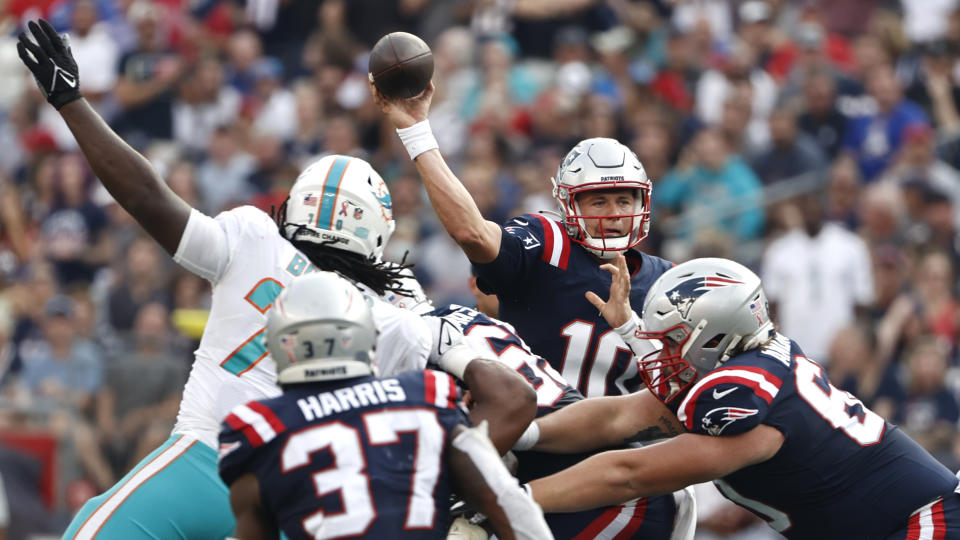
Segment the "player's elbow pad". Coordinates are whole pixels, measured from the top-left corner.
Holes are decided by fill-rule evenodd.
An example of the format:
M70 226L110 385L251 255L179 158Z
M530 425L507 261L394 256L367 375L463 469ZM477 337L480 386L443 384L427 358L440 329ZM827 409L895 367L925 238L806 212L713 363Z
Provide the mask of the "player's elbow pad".
M517 479L509 474L492 444L486 434L486 423L484 422L478 427L463 430L451 443L469 458L483 477L485 482L496 497L498 505L504 512L517 539L522 540L532 540L553 539L539 506L519 485Z

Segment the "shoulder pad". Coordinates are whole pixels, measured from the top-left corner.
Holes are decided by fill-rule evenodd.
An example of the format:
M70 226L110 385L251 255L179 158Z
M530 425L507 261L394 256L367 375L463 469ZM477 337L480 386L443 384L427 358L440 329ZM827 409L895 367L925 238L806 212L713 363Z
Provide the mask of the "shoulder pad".
M691 389L681 403L677 412L678 419L683 422L688 431L718 436L742 433L761 423L782 386L782 380L763 369L750 366L729 366L712 371Z

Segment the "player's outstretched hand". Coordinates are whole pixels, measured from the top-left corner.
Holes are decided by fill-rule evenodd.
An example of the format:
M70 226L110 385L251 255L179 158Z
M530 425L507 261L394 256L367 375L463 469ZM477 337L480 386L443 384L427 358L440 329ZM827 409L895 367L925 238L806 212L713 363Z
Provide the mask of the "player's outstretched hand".
M609 299L605 302L598 295L591 291L585 293L586 299L597 308L611 327L616 328L628 322L633 314L630 304L630 292L631 288L629 271L624 255L617 253L614 264L608 263L599 266L604 270L610 272L612 279Z
M390 99L383 95L375 86L371 79L368 82L375 102L388 118L395 128L400 129L407 128L427 119L431 102L435 88L432 81L422 93L412 98L404 99Z
M35 41L31 41L24 31L20 33L17 48L20 58L32 73L38 85L50 104L58 110L65 105L80 98L78 65L72 55L67 36L62 36L45 20L41 18L38 22L29 21L28 28Z

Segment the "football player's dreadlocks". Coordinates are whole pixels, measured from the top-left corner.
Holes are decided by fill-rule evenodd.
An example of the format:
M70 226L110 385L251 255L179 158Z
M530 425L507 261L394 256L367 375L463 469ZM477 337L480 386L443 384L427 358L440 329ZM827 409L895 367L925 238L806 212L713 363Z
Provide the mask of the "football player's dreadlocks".
M402 286L403 271L415 265L405 263L408 252L405 252L402 261L397 265L369 259L358 254L331 247L337 242L333 240L319 240L319 234L303 225L296 225L296 229L292 229L288 233L286 225L294 225L286 222L287 199L279 208L271 207L270 215L276 223L282 236L308 257L311 263L320 270L335 272L355 282L362 283L370 288L379 295L384 295L388 291L411 297L414 293ZM318 238L317 242L302 239L303 236L313 236Z

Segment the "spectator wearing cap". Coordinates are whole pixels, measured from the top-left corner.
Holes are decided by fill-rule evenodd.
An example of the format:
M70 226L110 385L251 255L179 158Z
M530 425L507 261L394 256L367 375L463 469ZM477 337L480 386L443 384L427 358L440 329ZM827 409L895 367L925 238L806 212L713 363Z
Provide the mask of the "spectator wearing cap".
M845 151L850 152L857 161L864 177L868 181L875 180L893 160L903 145L907 128L915 124L929 124L927 116L919 106L903 97L901 85L890 65L877 68L868 75L868 92L877 105L875 113L850 119L846 128L843 145Z
M796 117L792 110L784 108L773 112L770 117L771 147L752 159L751 166L765 185L793 178L800 175L822 169L826 164L825 156L815 142L805 133L798 130Z
M21 351L23 364L20 380L38 399L40 403L50 407L62 406L83 410L91 406L93 396L101 387L103 366L100 351L93 343L77 337L74 318L74 301L66 295L55 295L46 302L41 323L42 339L25 344Z
M97 450L90 419L93 415L93 399L103 384L103 368L102 351L93 343L79 336L74 301L67 295L55 295L44 304L41 339L25 342L21 347L23 366L18 383L28 392L31 413L42 421L57 438L68 442L67 447L73 449L73 453L67 454L66 481L70 476L75 459L82 466L84 473L92 477L101 489L107 488L112 477L103 455Z
M141 1L133 4L127 15L135 27L137 39L134 49L123 55L118 65L118 76L114 93L121 110L115 128L127 141L136 146L143 146L152 139L173 139L172 109L174 88L185 71L183 63L169 47L165 35L160 32L161 13L156 5Z
M908 182L923 184L928 191L937 191L952 200L955 212L954 221L960 227L960 171L937 158L935 151L935 132L928 124L913 124L904 129L904 143L897 157L897 161L884 173L882 180L892 182L901 186Z

